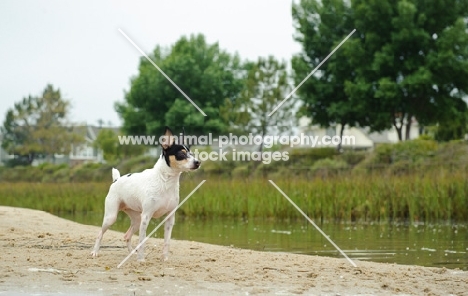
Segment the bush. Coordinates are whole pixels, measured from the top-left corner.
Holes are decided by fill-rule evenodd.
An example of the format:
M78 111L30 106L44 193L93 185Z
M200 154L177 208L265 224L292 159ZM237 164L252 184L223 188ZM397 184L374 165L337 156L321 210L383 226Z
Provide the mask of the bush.
M287 162L288 166L292 168L299 169L309 168L317 161L321 159L329 158L333 158L338 153L335 148L330 148L324 147L326 148L296 148L289 150L289 161Z
M12 159L8 159L8 160L4 162L6 167L13 168L13 167L22 166L29 166L30 164L29 160L27 157L21 156L14 156L16 157Z
M355 151L346 151L338 157L341 159L351 166L354 166L358 164L364 160L369 153L365 151L359 151L361 152Z
M340 172L345 170L349 168L349 166L344 160L340 159L333 159L325 158L327 159L322 159L315 162L313 166L311 168L312 175L326 177L339 174Z
M53 181L60 183L65 183L70 181L70 171L72 171L68 168L63 168L54 172L52 176ZM43 181L44 182L45 182L44 178Z
M336 170L345 169L349 167L349 166L344 160L340 159L333 159L325 158L327 159L322 159L315 162L311 169L314 170L321 170L325 169L332 170Z
M198 179L206 176L227 178L234 177L246 178L251 177L269 178L274 177L278 179L285 176L304 177L327 176L346 173L353 167L352 174L380 174L385 177L389 175L399 175L413 173L423 175L430 171L445 169L451 172L468 170L468 146L466 141L455 141L444 143L438 143L431 140L423 140L419 139L395 144L381 144L373 152L357 151L346 151L340 155L332 148L288 149L289 161L273 161L267 165L259 161L232 161L232 154L226 155L227 161L203 161L201 169L192 175ZM143 155L117 163L100 164L96 163L87 163L70 168L67 164L54 165L49 163L44 163L34 167L30 166L0 167L0 182L102 182L106 183L111 182L111 168L116 167L123 174L142 171L153 166L157 159L151 156Z
M209 160L202 162L202 164L200 168L200 172L209 176L212 175L219 175L223 173L223 166L221 161L207 161Z
M275 173L278 169L274 166L269 165L271 164L265 164L260 162L256 168L254 172L254 176L262 178L267 178L270 174Z
M153 167L157 160L155 157L147 155L142 155L140 156L134 157L121 162L121 163L116 166L116 167L121 173L122 174L127 174L127 173L143 171L144 169L148 169Z
M232 177L242 178L246 178L249 177L250 173L250 169L248 165L243 165L234 168L231 173L232 175Z
M434 141L430 140L421 140L417 139L410 141L405 141L394 144L394 149L393 162L397 162L403 160L407 160L413 162L417 162L434 156L436 151L438 150L438 143Z
M421 164L424 162L431 162L437 153L439 146L437 142L430 140L415 139L417 140L406 141L393 144L382 144L377 147L374 152L358 165L358 169L365 168L374 171L378 171L389 168L391 165L396 164L402 169L403 163L408 164Z

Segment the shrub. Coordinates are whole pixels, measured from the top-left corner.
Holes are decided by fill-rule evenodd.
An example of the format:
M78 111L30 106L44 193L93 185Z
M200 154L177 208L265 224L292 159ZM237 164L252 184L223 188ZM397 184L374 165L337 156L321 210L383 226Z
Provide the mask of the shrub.
M364 160L369 153L366 151L345 151L343 154L339 155L339 159L341 159L351 166L354 166L358 164Z
M323 148L301 148L291 149L289 152L289 163L296 167L309 167L315 162L321 159L329 158L333 158L337 153L336 148L330 148L327 147Z
M437 142L430 140L415 139L417 140L405 141L394 144L384 144L378 145L374 152L357 165L357 170L364 168L369 171L376 172L389 169L391 165L396 165L395 171L401 170L406 165L413 167L414 164L421 165L432 162L441 146Z
M121 162L121 163L116 166L117 169L123 174L142 171L142 170L152 168L157 160L155 157L147 155L142 155L140 156L134 157Z
M245 178L249 177L250 173L250 169L248 165L243 165L234 168L231 173L233 177L241 178Z

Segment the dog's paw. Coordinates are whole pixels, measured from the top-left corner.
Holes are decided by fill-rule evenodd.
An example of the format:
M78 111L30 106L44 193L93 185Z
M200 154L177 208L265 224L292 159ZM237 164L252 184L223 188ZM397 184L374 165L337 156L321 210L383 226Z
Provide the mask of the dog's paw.
M144 263L147 261L143 258L140 258L136 260L140 263Z
M166 255L162 255L161 258L161 262L165 262L169 260L169 257Z
M94 251L93 251L89 254L94 258L96 258L98 256L98 252Z

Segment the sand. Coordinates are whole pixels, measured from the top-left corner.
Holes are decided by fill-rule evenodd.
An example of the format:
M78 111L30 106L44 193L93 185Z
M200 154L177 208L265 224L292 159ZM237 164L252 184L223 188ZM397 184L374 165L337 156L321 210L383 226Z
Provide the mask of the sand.
M170 259L165 262L160 262L162 239L150 238L146 250L146 262L140 264L133 255L120 269L116 267L128 254L123 238L123 233L109 230L104 237L99 257L91 258L90 252L99 228L66 220L41 211L0 206L0 295L174 295L293 295L298 294L321 295L348 295L365 294L392 295L396 294L419 295L468 295L468 271L355 261L358 267L353 267L346 259L279 253L253 251L188 241L172 240ZM134 246L138 242L135 235Z

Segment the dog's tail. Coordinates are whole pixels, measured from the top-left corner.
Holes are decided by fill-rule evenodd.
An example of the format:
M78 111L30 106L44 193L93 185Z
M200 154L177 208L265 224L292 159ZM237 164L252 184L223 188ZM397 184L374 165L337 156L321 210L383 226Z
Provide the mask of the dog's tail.
M120 178L120 173L117 169L113 168L112 169L112 178L114 183L118 178Z

